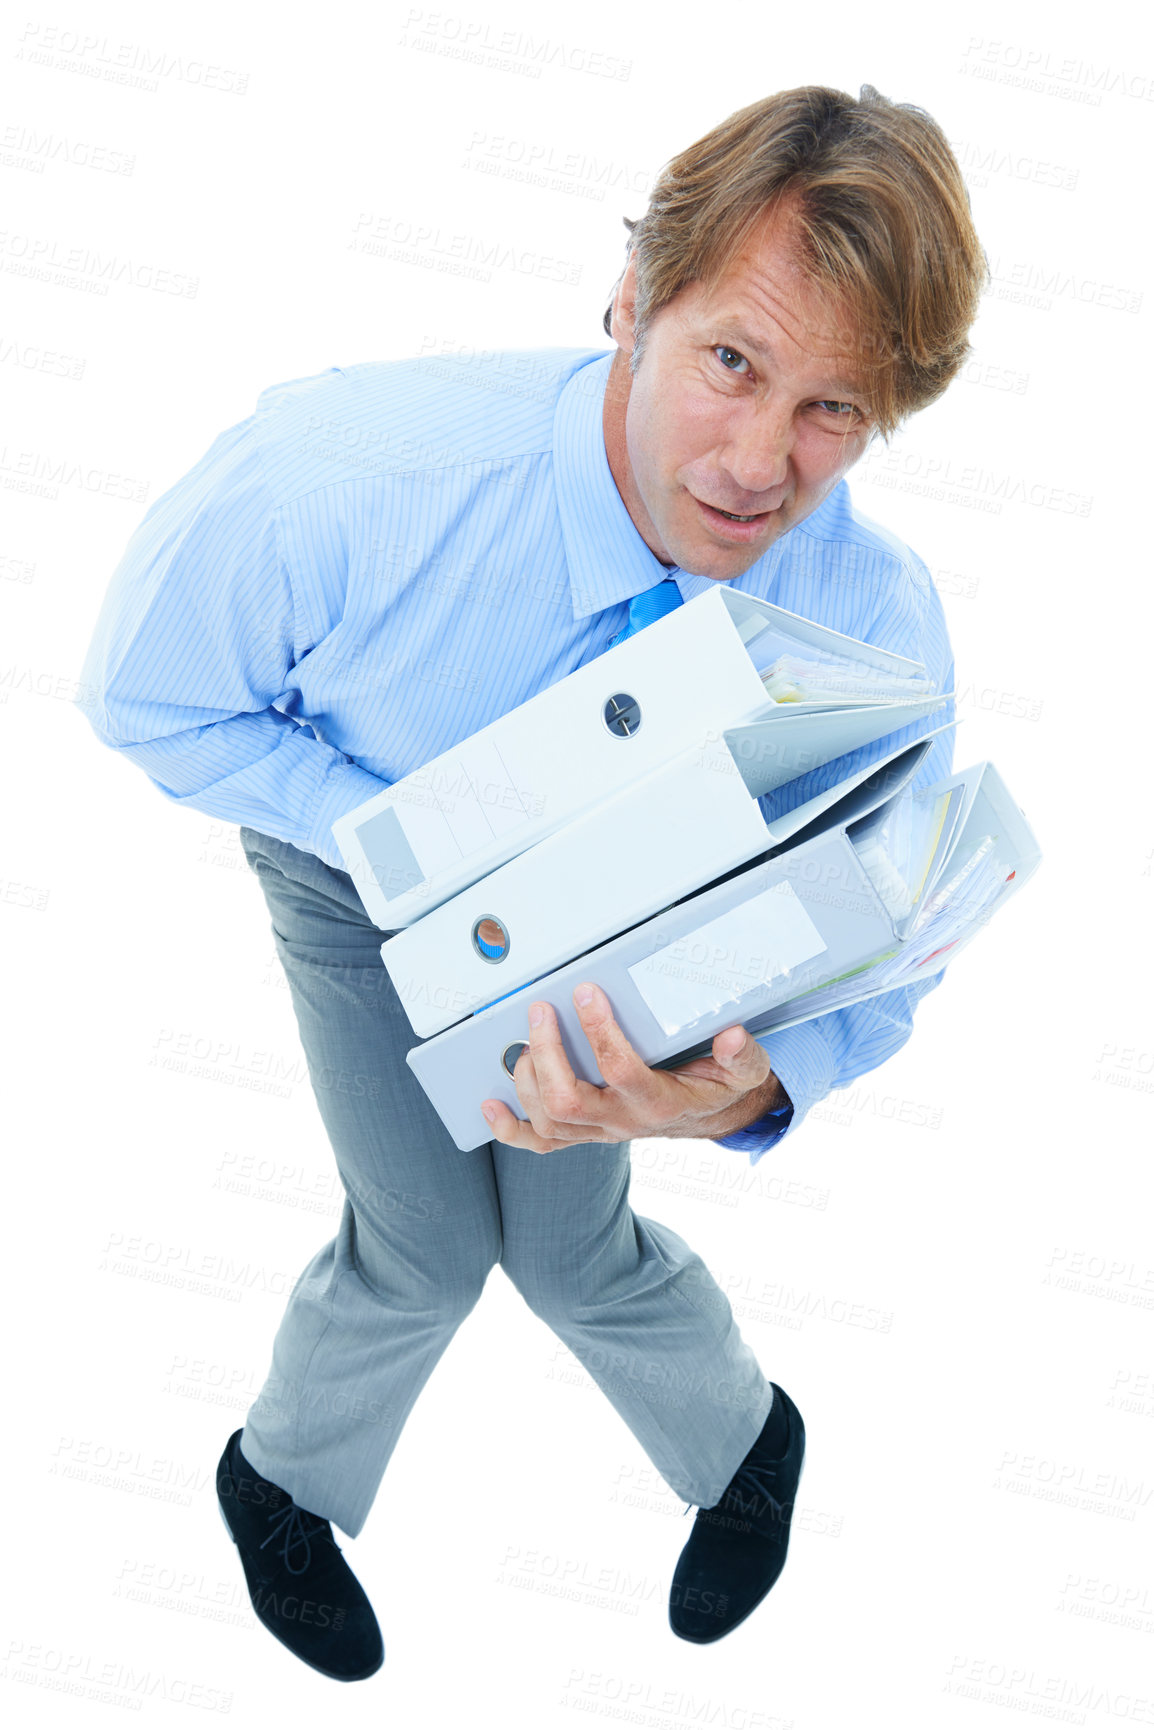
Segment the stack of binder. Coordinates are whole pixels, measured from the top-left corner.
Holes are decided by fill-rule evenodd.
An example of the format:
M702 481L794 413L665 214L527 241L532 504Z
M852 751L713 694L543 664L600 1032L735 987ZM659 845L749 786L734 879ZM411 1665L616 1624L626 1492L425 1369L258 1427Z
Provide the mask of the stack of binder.
M604 989L625 1035L648 1065L670 1067L709 1050L714 1033L738 1022L758 1033L795 1024L938 971L1034 870L1041 856L1027 824L989 762L915 792L912 784L939 728L767 821L760 802L820 767L931 716L944 703L919 666L729 588L718 587L681 606L340 819L332 830L370 918L390 935L380 953L421 1044L407 1060L460 1149L469 1151L492 1136L479 1102L497 1097L522 1114L511 1072L528 1039L527 1008L536 998L551 1002L576 1076L603 1084L571 1000L575 984L591 978Z

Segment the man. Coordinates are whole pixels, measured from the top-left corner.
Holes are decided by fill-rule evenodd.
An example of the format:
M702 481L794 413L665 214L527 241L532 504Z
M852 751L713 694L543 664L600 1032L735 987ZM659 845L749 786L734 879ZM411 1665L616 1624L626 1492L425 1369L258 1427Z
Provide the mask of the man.
M275 1339L270 1376L217 1468L222 1513L241 1555L257 1616L297 1657L340 1680L371 1675L384 1658L378 1623L331 1532L359 1533L409 1409L496 1262L595 1377L669 1484L699 1513L674 1575L669 1620L682 1639L706 1643L731 1631L764 1599L784 1564L805 1432L796 1405L764 1377L709 1272L678 1235L627 1206L631 1136L708 1137L756 1159L799 1125L810 1105L888 1057L908 1038L919 985L757 1040L738 1026L716 1036L711 1055L671 1071L650 1071L627 1044L601 991L579 987L574 998L607 1086L576 1082L547 1002L532 1006L530 1043L514 1077L525 1117L486 1101L493 1141L465 1155L455 1148L403 1061L413 1037L379 958L380 941L331 838L334 819L595 656L647 617L724 581L923 663L945 692L953 672L940 603L917 557L853 511L843 477L872 439L939 395L961 365L985 270L958 167L935 123L864 88L860 100L814 87L773 96L733 116L666 167L631 244L605 323L616 349L500 355L481 363L366 363L273 387L143 519L114 578L83 674L98 736L137 762L169 799L235 822L267 900L318 1102L346 1193L338 1235L303 1270ZM765 801L792 803L894 746L893 736ZM681 1410L651 1398L654 1379L698 1390ZM950 748L939 739L921 773L927 783L947 771ZM646 1371L617 1376L596 1367L612 1356ZM307 1601L325 1610L306 1620L289 1607Z

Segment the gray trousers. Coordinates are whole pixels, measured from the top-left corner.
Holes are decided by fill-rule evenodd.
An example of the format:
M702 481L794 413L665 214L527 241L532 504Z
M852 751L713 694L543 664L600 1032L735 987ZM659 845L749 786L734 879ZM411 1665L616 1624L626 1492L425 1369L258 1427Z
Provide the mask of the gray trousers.
M498 1263L529 1305L587 1368L672 1489L690 1505L715 1505L766 1421L773 1392L736 1325L728 1301L701 1261L676 1233L629 1208L629 1143L576 1145L543 1155L492 1141L470 1152L458 1151L404 1060L415 1038L379 955L384 934L369 920L349 876L285 842L242 827L240 840L269 906L277 952L287 976L309 1074L345 1193L337 1234L300 1273L275 1338L269 1376L246 1417L240 1447L256 1470L354 1538L363 1526L402 1426L435 1365Z

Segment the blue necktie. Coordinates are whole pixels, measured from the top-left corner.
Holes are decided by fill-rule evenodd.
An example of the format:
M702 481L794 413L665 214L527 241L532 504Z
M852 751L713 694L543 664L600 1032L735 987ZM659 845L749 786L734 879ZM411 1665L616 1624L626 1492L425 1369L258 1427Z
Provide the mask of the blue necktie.
M668 576L651 588L634 596L629 603L629 620L625 628L611 639L607 647L613 647L683 604L681 595L675 580Z

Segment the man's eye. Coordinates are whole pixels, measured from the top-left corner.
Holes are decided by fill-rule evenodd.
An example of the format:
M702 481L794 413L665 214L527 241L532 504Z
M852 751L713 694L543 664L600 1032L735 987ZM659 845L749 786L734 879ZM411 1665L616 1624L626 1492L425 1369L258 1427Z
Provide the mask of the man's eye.
M728 370L742 376L748 371L749 363L739 352L725 345L719 345L714 350L722 365Z

